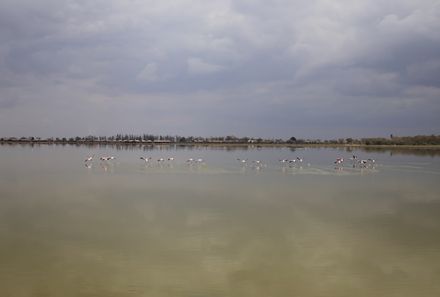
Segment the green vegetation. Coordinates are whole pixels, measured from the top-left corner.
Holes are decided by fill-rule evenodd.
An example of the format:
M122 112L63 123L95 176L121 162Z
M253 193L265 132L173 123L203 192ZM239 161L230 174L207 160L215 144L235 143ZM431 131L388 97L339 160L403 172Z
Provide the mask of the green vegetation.
M237 137L232 135L216 137L207 137L158 135L146 134L141 135L127 134L118 134L114 136L100 136L72 137L68 138L64 137L60 138L21 137L21 138L12 137L6 138L0 138L0 143L17 143L78 144L84 143L91 144L121 143L132 144L236 144L261 145L265 144L272 145L333 145L338 146L342 145L347 146L419 146L440 145L440 135L423 135L398 137L392 135L388 138L363 138L359 139L353 138L343 138L330 140L310 139L299 139L295 137L291 137L287 139L268 139L248 137Z

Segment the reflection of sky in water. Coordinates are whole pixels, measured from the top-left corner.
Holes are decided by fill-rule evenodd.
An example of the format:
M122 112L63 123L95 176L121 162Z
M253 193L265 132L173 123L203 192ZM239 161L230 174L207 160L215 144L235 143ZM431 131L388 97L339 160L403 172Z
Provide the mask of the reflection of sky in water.
M374 157L377 161L376 168L335 168L333 161L338 155L348 159L352 153L331 149L313 149L290 151L286 149L238 150L156 150L147 152L154 158L176 156L173 166L145 165L138 157L147 153L135 150L90 149L71 147L0 147L0 296L437 296L440 292L440 204L438 179L439 157L356 152L364 158ZM94 160L90 169L84 166L83 160L90 152L99 155L115 155L118 159L105 165ZM302 167L284 168L277 160L298 155L305 159ZM264 161L266 166L258 170L248 167L244 170L235 158ZM205 166L186 165L185 159L200 157L206 160Z

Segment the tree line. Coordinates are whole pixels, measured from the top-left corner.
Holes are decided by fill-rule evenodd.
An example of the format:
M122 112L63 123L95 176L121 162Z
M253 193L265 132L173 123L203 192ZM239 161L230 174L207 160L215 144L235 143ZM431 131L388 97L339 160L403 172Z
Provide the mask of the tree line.
M111 136L96 136L90 135L83 137L78 136L74 137L52 137L48 138L34 137L14 137L0 138L0 142L4 143L6 142L55 143L162 143L185 144L199 143L214 144L216 143L223 144L233 143L238 144L269 144L314 145L363 145L367 146L372 145L393 145L397 146L402 145L440 145L440 135L395 136L391 135L387 138L382 137L362 138L343 138L327 140L315 139L304 139L293 137L286 139L276 138L244 137L238 137L233 135L204 137L196 136L160 135L145 134L118 134Z

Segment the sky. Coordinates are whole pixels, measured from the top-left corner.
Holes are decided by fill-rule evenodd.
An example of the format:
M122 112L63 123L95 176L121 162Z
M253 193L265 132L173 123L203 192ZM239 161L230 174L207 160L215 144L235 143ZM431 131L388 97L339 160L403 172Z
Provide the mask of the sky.
M0 5L0 137L27 136L53 137L97 135L113 135L117 133L146 133L168 135L279 137L316 138L364 137L398 135L440 134L440 2L432 0L177 0L1 0Z

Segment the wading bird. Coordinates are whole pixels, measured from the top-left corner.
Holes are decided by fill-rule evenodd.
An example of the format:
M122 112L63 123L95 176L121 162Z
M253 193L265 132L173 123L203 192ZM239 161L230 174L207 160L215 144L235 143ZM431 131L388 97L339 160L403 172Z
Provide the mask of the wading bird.
M88 157L83 161L85 162L89 162L93 160L94 155Z
M342 164L344 160L343 158L337 158L334 163L337 164Z
M108 161L116 159L116 157L112 156L102 156L104 157L100 157L100 160L104 161Z
M360 164L364 166L366 166L368 162L369 161L362 159L364 160L360 160L359 163Z

